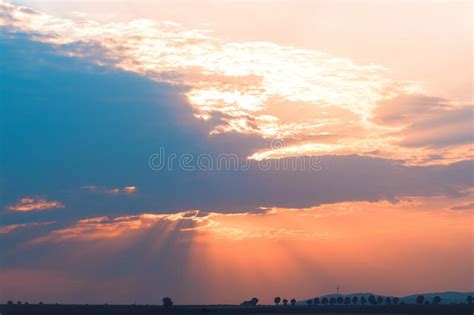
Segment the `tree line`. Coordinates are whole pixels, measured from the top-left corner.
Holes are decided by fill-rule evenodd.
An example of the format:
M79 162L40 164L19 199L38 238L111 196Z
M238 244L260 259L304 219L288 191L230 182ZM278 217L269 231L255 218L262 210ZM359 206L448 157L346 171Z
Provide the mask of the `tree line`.
M387 305L405 303L397 297L385 297L372 295L366 296L368 297L362 296L359 298L358 296L346 297L341 296L335 297L316 297L312 299L308 299L305 303L309 306L313 306L342 305ZM439 296L435 296L430 300L426 299L423 295L418 295L415 300L416 304L440 304L443 299ZM290 305L295 306L297 301L293 297L289 302L288 299L277 296L274 299L274 303L277 307L281 305L286 306ZM259 299L255 297L247 301L242 302L240 305L245 306L257 306ZM470 294L466 299L467 304L473 304L473 297Z
M360 297L356 296L351 297L347 296L345 297L341 296L335 297L316 297L312 299L308 299L306 302L307 306L312 306L343 305L364 305L368 304L373 305L387 305L405 303L397 297L386 297L371 295L367 297L363 296ZM440 296L435 296L430 300L426 299L423 295L419 295L415 300L416 304L440 304L442 300ZM297 302L295 298L289 300L278 296L273 299L276 306L280 306L281 303L284 307L289 305L295 306ZM253 297L252 299L244 301L239 305L244 306L257 306L260 299ZM168 308L174 305L172 299L168 297L164 297L162 300L163 307ZM19 301L15 303L11 300L6 303L10 306L15 304L20 305L24 304L28 306L28 302L23 302ZM473 296L469 295L466 299L467 304L473 304L474 300ZM43 302L39 302L38 305L43 305Z

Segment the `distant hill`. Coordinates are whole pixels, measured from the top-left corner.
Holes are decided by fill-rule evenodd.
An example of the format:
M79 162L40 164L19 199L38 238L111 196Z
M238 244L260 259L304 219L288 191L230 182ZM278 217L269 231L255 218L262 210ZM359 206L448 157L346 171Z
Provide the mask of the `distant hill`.
M424 295L425 299L431 302L435 296L441 296L441 304L462 303L466 303L468 295L474 296L474 292L463 292L447 291L445 292L440 292L422 293L405 296L399 296L401 303L411 304L416 303L416 298L420 295ZM372 293L354 293L350 294L331 294L318 297L321 299L325 297L329 299L332 297L336 298L341 296L345 298L346 297L350 297L352 300L352 297L357 296L359 300L363 296L367 298L371 295L377 296L381 296L384 298L389 297L393 298L395 296L389 296ZM298 301L297 304L306 304L307 298L306 300Z
M442 292L426 293L416 294L402 297L401 299L406 303L415 303L416 297L419 295L423 295L427 300L432 301L434 296L441 296L441 304L460 303L466 303L466 300L469 295L474 296L474 292L465 292L445 291L447 292Z

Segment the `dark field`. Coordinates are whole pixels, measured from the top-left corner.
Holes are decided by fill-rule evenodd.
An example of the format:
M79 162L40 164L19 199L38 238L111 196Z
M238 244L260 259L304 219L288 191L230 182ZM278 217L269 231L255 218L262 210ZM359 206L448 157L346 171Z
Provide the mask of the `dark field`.
M93 315L132 314L140 315L151 314L173 314L180 315L191 314L189 315L200 314L230 315L239 314L258 314L262 315L273 314L357 314L391 314L395 315L408 314L461 314L470 315L474 314L474 305L461 304L453 305L396 305L374 306L320 306L316 307L300 306L281 306L277 307L273 306L262 306L250 307L217 305L203 306L174 306L168 309L161 306L129 305L57 305L53 304L37 305L30 304L26 305L0 305L0 311L1 315L18 315L22 314L55 315L65 315L88 314Z

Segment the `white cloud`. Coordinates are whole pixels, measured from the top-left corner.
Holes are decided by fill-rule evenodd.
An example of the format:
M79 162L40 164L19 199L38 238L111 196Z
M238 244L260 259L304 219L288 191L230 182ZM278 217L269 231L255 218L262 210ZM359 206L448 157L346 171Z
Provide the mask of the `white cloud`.
M419 83L391 79L388 71L380 65L359 65L347 58L341 58L319 51L303 49L266 42L228 42L212 36L209 31L185 28L176 23L136 20L126 23L101 23L83 18L79 20L61 19L27 9L0 2L0 24L11 30L33 33L36 40L59 45L76 44L86 49L75 49L73 45L67 46L67 53L72 56L86 57L100 64L105 64L145 75L156 81L187 85L190 89L185 92L189 101L197 110L196 117L206 120L218 115L220 122L210 134L233 132L256 134L268 139L280 138L286 140L287 146L279 149L265 148L249 157L253 159L260 159L307 155L340 155L355 154L403 160L409 165L444 164L460 161L473 154L464 147L451 155L451 148L441 151L428 147L416 147L404 146L400 135L401 127L373 121L374 112L388 100L403 94L424 93L423 86ZM104 49L99 51L86 48L98 45Z

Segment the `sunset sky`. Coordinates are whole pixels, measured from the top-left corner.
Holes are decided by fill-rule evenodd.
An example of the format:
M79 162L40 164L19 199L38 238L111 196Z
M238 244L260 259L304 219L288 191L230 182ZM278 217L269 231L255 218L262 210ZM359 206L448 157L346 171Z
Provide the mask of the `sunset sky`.
M70 303L160 303L162 297L170 295L177 304L239 303L256 295L263 303L272 303L274 296L301 299L334 293L338 284L343 293L368 292L398 296L431 291L474 291L474 256L473 41L473 6L471 1L299 1L219 1L215 0L183 1L0 1L0 300L13 300Z

